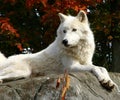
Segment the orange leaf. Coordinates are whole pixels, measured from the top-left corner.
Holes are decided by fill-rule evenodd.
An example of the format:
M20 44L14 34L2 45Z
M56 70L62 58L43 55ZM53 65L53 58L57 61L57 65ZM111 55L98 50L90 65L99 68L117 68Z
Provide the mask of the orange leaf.
M42 3L45 8L47 4L47 0L41 0L41 4Z
M23 50L23 48L21 44L22 43L16 43L17 48L21 51Z
M60 76L57 80L56 88L58 88L60 85L61 80Z
M68 88L64 87L63 88L61 96L62 100L65 100L65 96L67 89Z
M65 81L65 85L63 87L61 96L62 100L65 100L65 96L68 89L69 89L70 83L70 78L66 70L65 72L65 76L64 74Z
M35 2L35 0L26 0L26 4L25 2L27 8L30 9L32 8Z
M114 37L110 35L109 37L108 35L108 40L112 40L113 38Z
M70 78L68 74L66 76L66 88L69 89L70 83Z

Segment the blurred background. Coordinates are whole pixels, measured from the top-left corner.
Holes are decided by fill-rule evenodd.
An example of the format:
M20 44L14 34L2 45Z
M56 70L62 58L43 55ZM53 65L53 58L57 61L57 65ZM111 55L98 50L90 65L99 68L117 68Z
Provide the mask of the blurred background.
M59 23L58 13L60 12L66 14L76 15L80 10L84 10L87 14L89 19L90 25L95 37L96 46L96 50L93 58L93 62L96 66L97 65L106 67L109 71L116 72L120 72L120 0L0 0L0 51L5 54L6 58L7 57L14 54L24 53L32 53L37 52L45 48L55 39L56 33L57 28L60 22Z

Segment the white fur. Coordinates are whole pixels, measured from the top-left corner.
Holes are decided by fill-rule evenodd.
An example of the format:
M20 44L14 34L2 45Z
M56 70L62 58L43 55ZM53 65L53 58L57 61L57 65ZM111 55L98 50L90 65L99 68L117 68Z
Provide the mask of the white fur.
M0 63L6 60L7 59L0 51Z
M56 73L60 73L64 72L65 69L71 71L86 71L93 72L93 73L98 79L98 80L104 82L102 83L106 83L109 82L109 86L115 85L115 84L111 79L108 74L107 70L105 68L96 66L92 64L92 59L95 47L94 39L93 34L89 26L88 20L86 15L85 12L81 11L80 11L76 17L71 16L67 16L63 14L59 13L59 15L61 22L60 26L58 28L57 32L57 36L54 42L50 44L47 48L37 53L33 54L22 54L9 57L8 59L4 58L2 54L0 54L1 57L0 58L3 57L4 61L0 59L2 62L0 64L0 79L12 78L29 77L31 74L32 73L44 72L45 74ZM66 46L61 42L64 40L68 40L68 46Z

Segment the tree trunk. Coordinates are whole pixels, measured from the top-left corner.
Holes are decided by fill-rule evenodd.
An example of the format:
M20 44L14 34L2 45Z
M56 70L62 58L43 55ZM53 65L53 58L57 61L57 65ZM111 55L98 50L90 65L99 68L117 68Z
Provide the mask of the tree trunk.
M113 42L113 66L112 71L116 72L120 72L120 39L114 39Z

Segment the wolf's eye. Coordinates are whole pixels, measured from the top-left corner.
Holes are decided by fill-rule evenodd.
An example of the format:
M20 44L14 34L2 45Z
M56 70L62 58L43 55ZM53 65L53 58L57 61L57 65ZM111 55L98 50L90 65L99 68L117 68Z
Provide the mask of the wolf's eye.
M77 29L73 28L72 30L73 32L77 31Z
M63 33L66 33L68 31L64 30L63 29Z

